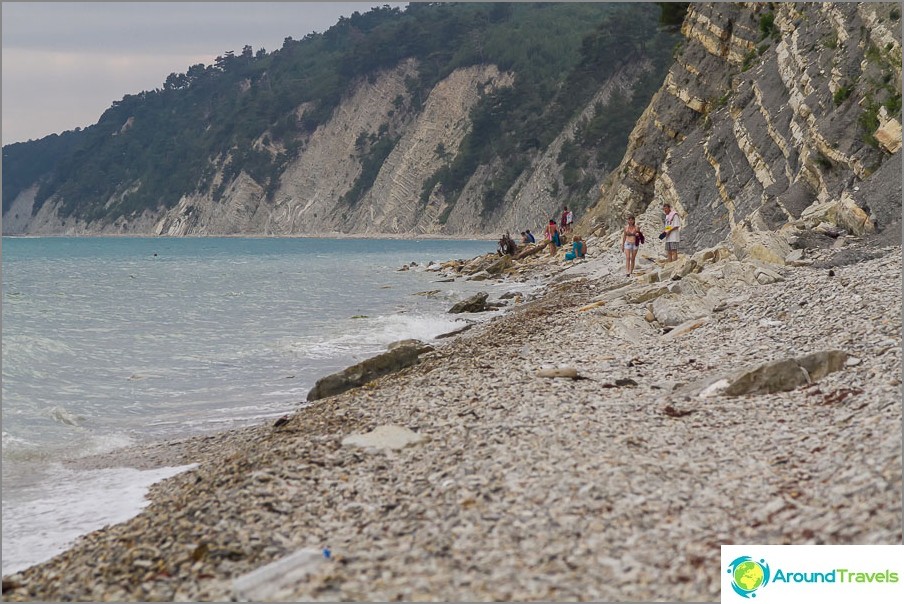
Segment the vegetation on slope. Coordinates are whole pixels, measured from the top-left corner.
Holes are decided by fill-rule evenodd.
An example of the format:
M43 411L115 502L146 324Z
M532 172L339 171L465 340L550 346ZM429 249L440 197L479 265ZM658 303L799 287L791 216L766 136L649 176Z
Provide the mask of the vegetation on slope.
M211 65L191 65L185 73L171 73L161 88L126 96L112 105L94 126L4 148L3 211L21 190L39 181L34 211L52 196L60 196L62 215L108 220L174 206L183 195L210 190L217 199L234 176L244 171L272 195L283 167L299 152L307 136L327 120L354 83L409 57L418 59L419 73L407 83L415 103L423 102L432 86L458 68L487 62L516 73L516 87L484 98L474 112L474 127L459 156L434 177L453 199L477 167L504 158L505 170L496 175L485 193L485 209L497 207L512 183L622 62L644 55L655 55L658 62L669 56L668 34L657 32L658 9L652 4L560 3L413 3L404 11L387 6L343 19L323 34L311 33L298 40L287 36L281 49L270 52L245 46L240 53L226 52ZM600 108L597 119L584 127L576 145L587 152L562 159L572 170L582 171L581 164L616 165L634 116L642 110L652 89L648 85L625 104ZM371 186L377 169L397 141L391 138L373 145L362 163L371 168L345 197L352 204ZM578 178L577 194L589 185ZM611 129L607 123L610 114L617 119ZM592 155L594 146L607 149Z

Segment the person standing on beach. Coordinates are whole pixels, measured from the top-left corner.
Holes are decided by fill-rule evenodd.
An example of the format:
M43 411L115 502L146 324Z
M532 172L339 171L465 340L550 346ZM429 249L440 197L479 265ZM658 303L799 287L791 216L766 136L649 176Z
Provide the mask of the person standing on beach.
M563 211L560 218L559 225L559 229L563 236L566 232L567 224L567 219L569 211L567 206L563 206Z
M636 226L634 215L629 214L627 218L627 224L623 231L622 242L622 249L625 255L626 261L625 267L626 277L630 277L633 273L636 257L639 247L641 234L640 229Z
M665 214L665 224L663 233L659 237L665 240L665 245L668 262L677 260L680 240L680 235L679 230L681 226L680 218L677 212L672 209L669 203L663 204L663 210Z
M554 219L550 219L549 223L546 228L545 237L548 242L551 257L555 255L557 251L557 249L561 244L560 236Z

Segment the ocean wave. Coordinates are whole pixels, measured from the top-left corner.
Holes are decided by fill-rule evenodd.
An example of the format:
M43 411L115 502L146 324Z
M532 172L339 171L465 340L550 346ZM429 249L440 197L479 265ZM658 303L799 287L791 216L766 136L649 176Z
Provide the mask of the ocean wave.
M348 332L318 341L296 341L288 344L288 351L303 357L315 359L327 359L345 356L357 356L382 352L388 344L405 339L433 340L438 336L466 326L469 322L460 318L438 314L411 314L406 313L379 316L371 318L357 319L353 328Z
M122 522L134 516L149 503L145 496L149 487L154 483L195 467L194 465L161 468L143 471L131 468L121 468L80 471L70 470L56 464L48 469L49 479L29 489L20 490L13 500L4 495L2 508L3 540L2 574L6 575L45 560L63 551L79 536L109 524Z

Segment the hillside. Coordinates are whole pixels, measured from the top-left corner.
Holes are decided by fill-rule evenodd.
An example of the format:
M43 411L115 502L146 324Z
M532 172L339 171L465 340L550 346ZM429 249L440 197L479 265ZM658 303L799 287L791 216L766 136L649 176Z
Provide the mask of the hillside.
M123 97L88 128L4 147L3 232L41 234L149 234L182 235L243 234L292 235L335 233L461 235L532 226L559 210L563 202L582 209L593 201L598 182L621 161L630 131L667 70L678 33L659 24L659 8L651 4L550 3L546 4L430 4L412 4L404 11L385 7L344 19L322 34L309 34L270 53L247 46L239 53L228 51L211 66L195 65L168 77L161 88Z

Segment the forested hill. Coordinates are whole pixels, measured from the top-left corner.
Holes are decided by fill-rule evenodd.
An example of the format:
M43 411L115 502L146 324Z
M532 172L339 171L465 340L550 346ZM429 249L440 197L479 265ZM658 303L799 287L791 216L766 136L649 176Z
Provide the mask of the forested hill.
M248 46L219 56L213 65L195 65L167 77L159 89L124 96L88 128L3 147L3 233L306 234L327 232L464 234L534 226L566 203L580 209L596 202L599 182L622 160L630 131L670 67L678 29L663 23L660 7L652 3L411 3L405 11L387 6L341 20L326 32L286 38L281 49L270 52Z

